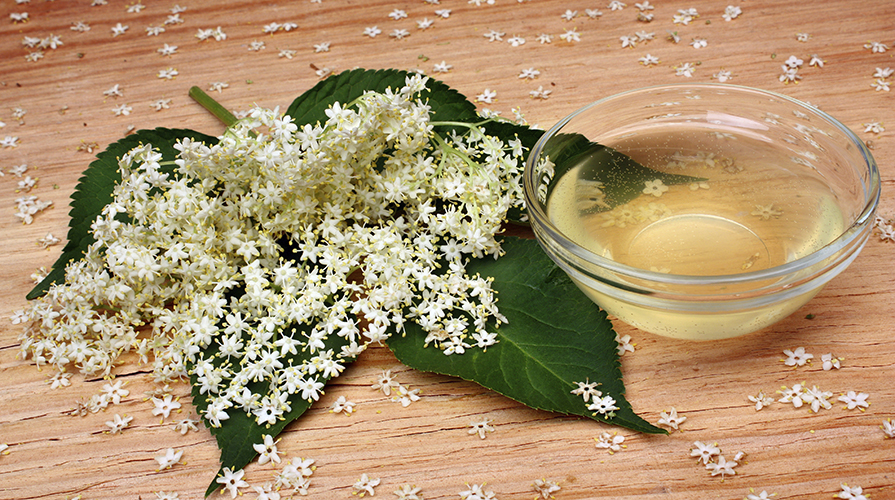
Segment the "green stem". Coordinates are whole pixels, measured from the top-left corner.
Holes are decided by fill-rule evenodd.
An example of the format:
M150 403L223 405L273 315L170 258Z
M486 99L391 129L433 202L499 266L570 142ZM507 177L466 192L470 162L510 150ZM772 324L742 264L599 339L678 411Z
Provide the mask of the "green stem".
M487 119L476 123L459 122L453 121L431 121L429 125L436 126L453 126L469 128L478 127L486 124L490 122L495 121L492 117Z
M197 86L192 86L187 94L222 122L222 123L229 128L239 120L232 113Z

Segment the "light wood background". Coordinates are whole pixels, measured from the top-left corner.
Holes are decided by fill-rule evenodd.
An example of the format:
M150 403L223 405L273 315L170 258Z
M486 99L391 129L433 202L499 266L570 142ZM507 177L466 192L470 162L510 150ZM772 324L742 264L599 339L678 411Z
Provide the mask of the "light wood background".
M82 418L66 415L78 402L99 391L104 382L75 376L71 388L52 390L46 373L17 357L19 328L5 319L25 305L32 272L55 261L61 246L41 251L35 240L48 234L66 235L68 198L93 155L77 150L83 144L96 143L100 149L123 136L130 128L181 127L218 135L224 128L186 96L189 87L223 80L230 86L215 96L230 109L243 110L254 104L282 108L319 80L314 69L389 68L431 70L442 61L453 66L449 73L432 74L472 98L491 88L498 93L493 104L478 103L510 117L517 106L529 122L545 127L591 100L627 89L661 83L709 81L721 69L732 71L732 83L777 91L818 105L871 142L883 177L882 216L895 217L892 193L895 176L895 92L873 90L875 68L895 67L895 1L728 0L744 13L730 23L721 18L726 2L655 0L652 23L638 22L634 0L621 11L610 11L607 0L502 0L477 6L462 0L442 0L438 6L418 0L235 1L181 0L183 22L154 37L146 35L147 26L162 26L175 1L142 0L146 9L128 14L129 1L109 0L106 6L90 6L90 0L24 3L2 0L0 20L0 137L18 136L17 148L0 148L0 235L0 442L10 446L0 458L0 499L152 499L157 491L178 491L180 499L199 499L218 468L216 444L205 429L183 436L172 430L174 416L161 424L143 395L154 388L144 367L133 365L115 370L131 392L121 405ZM884 439L882 420L895 417L894 243L873 237L855 263L795 315L761 332L732 340L704 343L668 340L617 323L618 332L632 336L637 350L622 357L628 395L636 411L652 422L673 406L688 419L677 433L650 437L588 421L531 410L471 383L406 369L384 348L371 349L328 389L320 404L287 430L278 446L283 457L315 458L317 466L308 498L352 498L352 484L364 473L382 480L375 497L390 498L403 483L419 485L426 499L456 499L467 484L484 484L500 499L533 499L532 481L543 478L560 484L556 499L739 499L764 490L780 499L832 498L843 483L862 487L874 500L895 499L895 439ZM870 409L846 411L841 404L817 414L779 402L757 413L746 396L803 382L837 394L850 390L869 393ZM14 218L18 179L9 170L23 162L40 182L30 193L56 205L25 226ZM689 455L693 441L716 442L728 459L741 450L748 454L732 478L713 477ZM381 370L391 370L402 384L423 390L421 400L404 409L369 387ZM27 62L23 36L45 37L58 34L64 43L37 62ZM627 448L612 455L594 446L594 438L607 429L625 435ZM804 60L801 83L785 85L778 80L783 62L792 54ZM782 350L800 346L816 356L814 364L796 369L784 366ZM159 473L154 457L170 447L184 451L184 462ZM245 478L255 487L272 480L276 466L252 464ZM115 412L135 418L122 435L104 434L105 424ZM496 429L483 440L467 433L470 421L491 418ZM341 395L358 404L353 416L331 414L326 409ZM640 31L655 32L655 40L622 49L619 37ZM686 26L671 23L676 10L693 7L701 16ZM219 27L228 35L225 41L198 41L197 30ZM818 358L827 352L843 359L841 370L822 371ZM271 22L295 22L299 29L268 35L261 30ZM687 61L698 65L693 78L676 76L673 67ZM643 67L637 60L647 53L660 57L659 66ZM869 122L881 122L889 129L879 135L863 132ZM503 42L489 42L483 35L491 29L506 33ZM863 47L870 42L884 42L891 50L879 54ZM176 54L165 58L156 51L166 43L179 46ZM111 108L126 103L134 108L129 116L115 116ZM564 42L559 35L575 27L581 41ZM170 67L180 72L174 80L159 79L157 73ZM553 91L546 101L528 96L539 87ZM112 99L102 93L117 83L125 96ZM155 112L150 103L170 97L170 108ZM536 80L517 77L527 67L541 71ZM706 39L709 46L697 50L688 44L695 36ZM823 68L807 66L812 53L826 60ZM375 38L363 36L363 29L376 25L383 33ZM77 33L69 28L77 21L89 23L90 31ZM28 23L14 23L9 13L29 13ZM113 38L111 28L119 22L130 29ZM516 34L527 41L517 48L505 41ZM186 396L180 418L195 414ZM431 29L417 29L417 20L434 19ZM406 10L407 19L388 18L393 9ZM542 32L555 36L549 45L536 42ZM313 45L330 41L330 51L316 53ZM396 28L411 34L400 40L388 36ZM26 110L23 125L12 114L16 107ZM682 39L676 46L665 38L676 30ZM603 11L597 20L586 17L587 8ZM264 41L264 50L248 51L252 41ZM571 22L561 17L567 9L579 11ZM277 56L284 49L297 51L292 59ZM437 9L451 9L450 18L436 17Z

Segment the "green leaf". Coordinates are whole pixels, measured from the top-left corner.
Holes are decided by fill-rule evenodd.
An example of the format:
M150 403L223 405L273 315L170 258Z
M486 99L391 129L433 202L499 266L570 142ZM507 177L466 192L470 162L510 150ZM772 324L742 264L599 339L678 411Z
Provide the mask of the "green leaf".
M555 166L554 178L558 179L576 166L586 164L579 174L581 179L602 182L607 207L595 208L595 211L604 211L626 203L641 195L647 181L659 179L666 185L683 184L703 181L707 179L684 175L668 173L646 167L624 154L610 147L593 142L579 134L557 134L548 140L541 151L541 156L549 157ZM553 182L547 194L548 199L557 182Z
M336 102L347 105L368 91L384 92L388 87L395 91L405 86L405 79L410 73L394 69L378 70L355 69L326 78L294 100L284 113L294 119L298 125L321 123L326 121L325 111ZM480 121L474 105L460 93L437 80L429 79L427 86L428 90L421 93L420 98L428 102L432 112L431 120L474 122Z
M460 377L474 382L533 408L581 416L647 433L665 433L663 429L654 426L635 414L626 399L614 331L606 313L593 304L549 258L533 239L506 238L502 245L507 254L496 260L488 258L472 261L467 267L467 274L493 277L500 310L509 320L497 330L499 342L483 351L473 347L461 355L446 355L434 346L423 348L426 335L419 326L407 324L405 336L393 335L387 343L401 362L415 369ZM594 416L580 396L571 393L576 384L587 380L601 383L599 390L615 399L619 409L613 417Z
M54 264L50 272L25 298L32 299L42 296L52 284L64 281L66 265L71 261L83 257L88 247L95 241L90 230L91 226L107 204L111 202L114 188L121 181L118 160L133 148L146 144L151 144L161 152L163 160L160 170L165 173L173 173L176 167L163 162L175 160L177 152L173 147L176 141L185 137L211 145L217 142L216 138L190 130L157 128L153 130L140 130L108 146L104 151L97 154L96 158L85 171L72 195L68 239L61 255Z
M278 436L288 424L297 419L311 407L313 403L300 398L300 393L293 394L289 401L291 410L283 415L283 419L273 425L265 426L260 425L241 408L231 408L227 411L229 419L221 421L221 427L213 427L205 417L205 411L208 406L206 396L200 393L196 374L191 376L191 391L193 403L200 418L215 438L221 451L221 466L217 474L210 484L205 493L206 498L222 486L216 482L225 467L235 471L244 468L259 454L253 448L254 444L264 443L264 435ZM306 350L295 355L282 359L285 366L299 366L315 355ZM326 350L331 349L338 353L342 347L348 343L344 338L332 334L324 342ZM256 382L247 386L253 393L265 396L269 384L262 382ZM297 338L308 333L310 326L305 330L293 325L283 330ZM202 353L207 360L217 352L217 347L209 347ZM216 357L212 364L219 366L223 361ZM346 365L354 360L344 359L340 361ZM327 382L329 378L319 377L320 382ZM193 365L188 365L189 372L193 372Z

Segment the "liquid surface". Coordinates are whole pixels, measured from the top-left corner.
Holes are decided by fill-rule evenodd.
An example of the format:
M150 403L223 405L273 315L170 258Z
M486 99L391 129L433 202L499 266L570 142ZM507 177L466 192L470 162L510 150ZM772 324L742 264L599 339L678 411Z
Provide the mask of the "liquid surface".
M585 159L557 179L547 202L547 213L551 220L568 238L595 253L629 266L665 273L702 276L737 274L776 266L804 257L836 239L844 229L845 222L834 195L810 163L789 148L772 148L765 140L729 133L716 133L704 129L629 138L611 145L643 165L660 172L697 178L677 184L667 184L660 179L637 179L633 198L612 196L620 188L603 181L629 182L618 172L606 172L606 167Z

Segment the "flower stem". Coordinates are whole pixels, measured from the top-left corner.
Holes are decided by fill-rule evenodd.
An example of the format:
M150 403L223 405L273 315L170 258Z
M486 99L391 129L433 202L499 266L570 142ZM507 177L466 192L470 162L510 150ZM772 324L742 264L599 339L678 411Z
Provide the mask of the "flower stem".
M228 128L235 124L238 120L232 113L197 86L192 86L187 94L222 122Z

